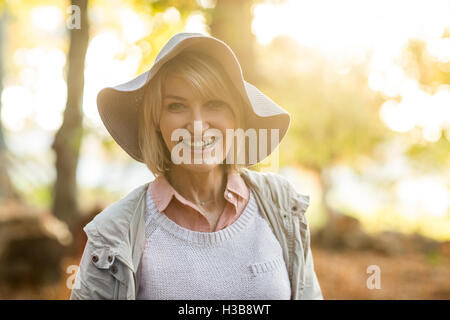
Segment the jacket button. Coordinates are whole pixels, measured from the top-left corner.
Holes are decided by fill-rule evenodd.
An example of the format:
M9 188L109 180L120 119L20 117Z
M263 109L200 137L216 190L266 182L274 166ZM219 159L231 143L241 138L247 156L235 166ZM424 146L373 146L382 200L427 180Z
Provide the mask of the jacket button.
M112 262L112 256L108 256L108 259L107 257L108 262Z
M94 263L98 262L99 259L97 255L93 255L95 256L92 256L92 260Z
M118 266L113 265L111 268L111 272L114 274L116 274L118 270L117 267Z
M297 209L297 206L293 206L292 209L293 211L297 211L298 207Z

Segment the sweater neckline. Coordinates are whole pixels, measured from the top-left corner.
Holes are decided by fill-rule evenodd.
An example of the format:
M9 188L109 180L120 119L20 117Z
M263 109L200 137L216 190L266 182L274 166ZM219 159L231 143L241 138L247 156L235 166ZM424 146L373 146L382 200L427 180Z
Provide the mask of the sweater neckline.
M211 232L204 232L191 230L181 226L169 218L163 213L158 210L149 191L147 189L146 194L147 209L146 207L146 218L147 229L151 228L150 224L154 226L159 226L168 232L177 237L186 241L202 245L206 245L217 244L230 239L238 233L245 229L251 222L255 216L257 211L257 205L251 190L249 196L249 201L241 214L236 221L222 230Z

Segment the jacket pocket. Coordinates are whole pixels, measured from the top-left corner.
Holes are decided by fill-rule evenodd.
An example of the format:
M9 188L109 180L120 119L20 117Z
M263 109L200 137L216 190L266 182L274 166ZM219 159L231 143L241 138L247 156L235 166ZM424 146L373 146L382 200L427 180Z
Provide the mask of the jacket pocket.
M107 259L110 255L106 248L94 246L92 242L88 240L80 262L80 265L77 273L74 287L71 294L71 299L114 299L114 287L115 279L108 270L108 265L112 264L112 258Z
M254 276L256 276L273 272L280 270L284 267L285 267L285 263L283 257L280 256L273 259L268 260L260 263L255 263L251 264L248 266L251 272Z

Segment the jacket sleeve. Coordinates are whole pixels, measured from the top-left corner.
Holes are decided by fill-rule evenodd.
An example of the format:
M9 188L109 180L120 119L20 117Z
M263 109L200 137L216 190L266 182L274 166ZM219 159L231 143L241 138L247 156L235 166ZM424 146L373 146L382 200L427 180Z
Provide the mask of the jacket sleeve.
M114 295L114 277L110 274L108 269L99 268L95 265L93 260L99 259L99 255L98 253L99 249L94 246L92 241L88 239L85 247L74 283L70 297L70 300L90 300L113 299Z
M307 300L322 300L323 296L321 290L314 268L314 263L312 253L310 246L310 232L308 223L305 214L301 218L301 233L304 250L305 260L305 287L301 298Z

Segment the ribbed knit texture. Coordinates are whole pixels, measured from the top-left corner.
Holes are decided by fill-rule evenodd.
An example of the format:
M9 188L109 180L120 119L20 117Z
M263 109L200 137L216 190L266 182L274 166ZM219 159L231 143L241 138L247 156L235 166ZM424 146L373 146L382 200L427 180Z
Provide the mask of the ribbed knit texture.
M142 259L140 283L137 299L235 299L239 300L256 299L266 300L273 299L290 299L290 285L286 266L282 254L282 249L268 224L260 214L252 192L248 203L243 213L234 223L224 229L214 232L198 232L183 228L158 211L148 191L146 201L146 244Z

